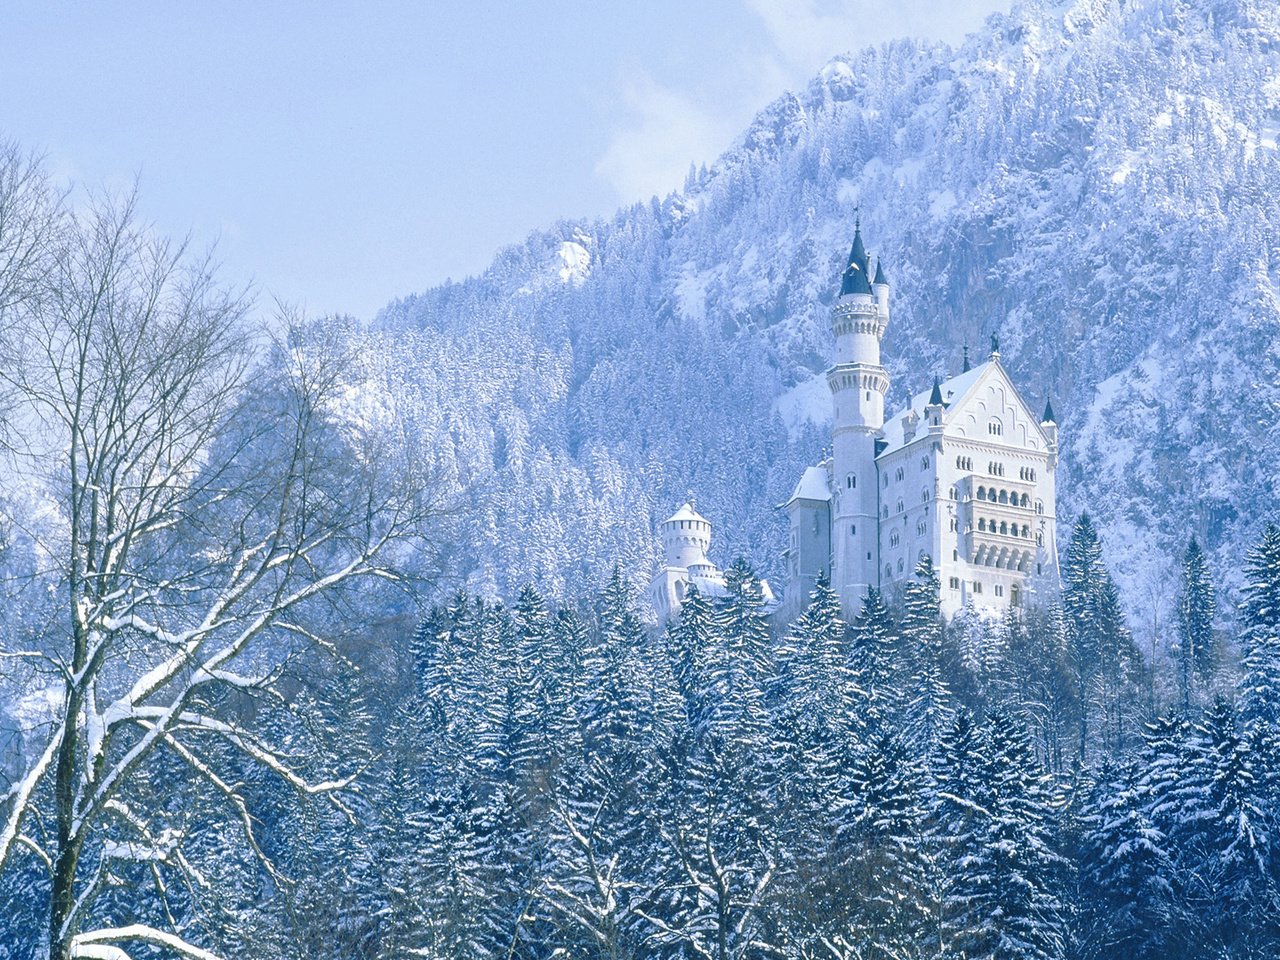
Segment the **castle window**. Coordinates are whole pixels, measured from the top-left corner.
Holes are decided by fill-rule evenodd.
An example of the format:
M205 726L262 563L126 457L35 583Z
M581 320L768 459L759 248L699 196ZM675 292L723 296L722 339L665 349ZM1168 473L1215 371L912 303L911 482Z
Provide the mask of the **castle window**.
M904 571L904 560L900 557L897 563L897 568L899 575Z
M1003 585L998 584L994 586L994 592L996 596L1003 596Z
M1036 514L1043 514L1043 504L1041 500L1037 500L1035 504Z
M985 499L986 492L986 488L983 486L979 486L978 489L977 496L979 500Z
M1018 606L1020 598L1019 587L1016 585L1011 585L1011 606Z
M889 509L887 505L882 508L882 518L887 519L889 515Z
M949 580L950 589L954 590L958 590L960 587L960 580L958 577L952 576Z
M1008 533L1007 522L1001 521L999 525L999 534L1005 535Z
M899 535L896 530L890 534L890 547L897 547L900 541Z
M866 557L868 561L872 560L872 553L868 550Z
M917 525L917 531L918 535L925 535L927 528L927 524L925 520L921 519Z
M882 482L883 488L887 488L889 484L889 477L886 473L883 477Z
M856 478L853 474L849 474L846 479L846 484L848 489L852 489L856 488Z
M895 481L902 481L904 476L904 472L902 467L898 467L895 472Z
M856 536L856 525L851 525L851 536Z
M982 585L981 581L973 581L973 592L976 594L982 594Z
M1042 572L1042 565L1041 563L1037 563L1037 575L1040 575Z
M922 490L921 501L926 503L929 499L929 492L927 488Z
M1028 525L1024 524L1022 527L1022 538L1030 538L1030 529Z
M953 561L958 561L958 550L953 550Z
M885 571L885 578L892 578L893 573L891 564L886 564Z
M1007 492L1002 490L999 494L998 502L1002 504L1008 504L1008 496Z
M951 518L950 523L950 532L956 532L957 528L957 521L955 518Z
M898 500L896 503L896 512L901 514L904 510L904 504L902 500Z
M985 518L979 518L978 525L978 529L981 533L986 531L986 522Z
M987 497L988 501L993 503L997 501L997 491L993 488L988 491L988 495Z
M988 426L988 431L991 436L1001 436L1003 432L1003 428L1001 422L997 420L992 420Z
M921 458L921 470L924 471L928 470L929 465L929 461L927 456Z
M1036 533L1036 541L1038 545L1043 545L1043 533Z

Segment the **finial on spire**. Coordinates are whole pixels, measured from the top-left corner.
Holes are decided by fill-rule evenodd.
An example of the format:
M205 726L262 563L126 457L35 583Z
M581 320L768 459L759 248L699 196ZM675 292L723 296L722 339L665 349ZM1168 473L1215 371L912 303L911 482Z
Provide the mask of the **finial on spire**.
M687 489L686 496L686 502L691 510L696 510L696 499L692 489Z
M991 353L992 357L998 357L1000 352L998 334L993 332L991 335Z
M963 347L962 373L968 372L971 369L969 355L969 348L967 342Z

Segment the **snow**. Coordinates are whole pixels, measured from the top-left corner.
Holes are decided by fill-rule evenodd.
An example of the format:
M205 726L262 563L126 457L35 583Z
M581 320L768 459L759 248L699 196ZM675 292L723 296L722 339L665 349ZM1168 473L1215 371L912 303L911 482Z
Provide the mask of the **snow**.
M581 243L575 240L562 241L557 248L557 254L562 264L557 272L561 281L577 286L581 285L589 275L591 266L591 255L588 249Z
M774 401L774 409L782 420L789 434L793 437L799 436L807 424L823 429L830 424L833 413L831 392L824 373L814 375L787 390Z
M829 478L825 468L818 466L810 466L805 469L788 502L800 499L820 501L829 501L831 497Z

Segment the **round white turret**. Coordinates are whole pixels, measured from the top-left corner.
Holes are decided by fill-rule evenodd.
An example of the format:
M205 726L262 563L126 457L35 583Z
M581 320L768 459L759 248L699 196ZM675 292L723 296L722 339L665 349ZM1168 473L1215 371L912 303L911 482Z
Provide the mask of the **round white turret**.
M712 531L710 522L696 512L691 499L661 525L661 534L666 555L666 563L668 567L687 568L707 563L706 554L710 547Z

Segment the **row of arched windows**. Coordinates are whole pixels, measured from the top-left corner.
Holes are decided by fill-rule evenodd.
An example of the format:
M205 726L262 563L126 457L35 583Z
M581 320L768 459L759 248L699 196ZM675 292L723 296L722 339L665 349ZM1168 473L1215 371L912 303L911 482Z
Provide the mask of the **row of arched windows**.
M1004 464L993 461L988 463L988 472L991 476L1004 477Z
M1030 539L1031 533L1029 525L1025 524L1010 523L1006 521L986 520L986 518L978 518L978 532L985 532L996 533L1003 535Z
M1030 467L1022 467L1019 472L1020 478L1025 481L1036 481L1036 472L1034 468Z
M1019 493L1015 491L1000 490L979 485L976 495L977 500L1014 506L1029 507L1031 503L1029 495L1025 493Z
M973 463L971 458L966 456L959 456L956 460L956 466L958 470L969 471L973 470Z

